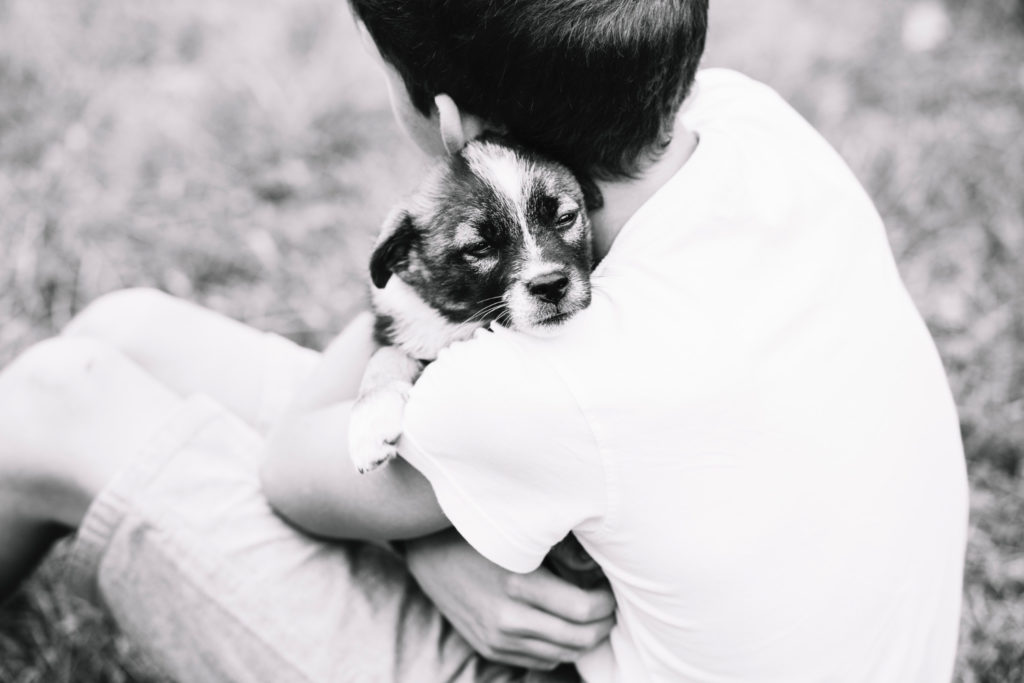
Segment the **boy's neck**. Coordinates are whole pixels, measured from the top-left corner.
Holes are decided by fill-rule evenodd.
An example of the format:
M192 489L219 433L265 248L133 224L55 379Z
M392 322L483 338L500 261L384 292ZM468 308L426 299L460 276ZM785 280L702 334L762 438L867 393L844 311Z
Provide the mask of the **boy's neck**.
M697 134L688 129L677 119L672 141L659 159L645 169L639 178L596 182L604 197L604 206L591 214L593 226L594 252L598 260L604 258L621 229L637 210L665 184L689 159L698 144Z

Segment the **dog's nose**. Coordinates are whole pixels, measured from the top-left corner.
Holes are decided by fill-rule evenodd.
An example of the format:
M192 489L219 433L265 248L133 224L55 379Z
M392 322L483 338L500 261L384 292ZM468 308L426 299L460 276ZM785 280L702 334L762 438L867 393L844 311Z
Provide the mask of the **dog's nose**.
M550 273L536 277L527 284L527 288L530 294L548 303L556 304L564 298L567 289L569 285L569 278L563 273L557 272Z

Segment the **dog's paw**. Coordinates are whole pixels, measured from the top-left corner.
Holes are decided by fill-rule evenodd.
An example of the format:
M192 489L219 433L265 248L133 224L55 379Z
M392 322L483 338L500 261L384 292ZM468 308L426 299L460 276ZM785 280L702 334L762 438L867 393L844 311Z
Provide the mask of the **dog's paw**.
M385 464L397 455L397 444L401 434L402 420L406 399L406 391L379 390L359 398L353 406L350 417L349 434L349 450L351 458L359 473L367 473Z

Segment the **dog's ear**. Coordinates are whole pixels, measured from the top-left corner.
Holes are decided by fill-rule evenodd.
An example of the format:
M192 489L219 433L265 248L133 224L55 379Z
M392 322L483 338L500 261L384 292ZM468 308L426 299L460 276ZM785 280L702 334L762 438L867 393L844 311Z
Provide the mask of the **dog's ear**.
M370 273L372 283L378 288L384 288L392 274L400 270L407 264L410 251L416 239L415 227L412 218L406 210L400 208L395 210L386 220L376 247L370 259Z

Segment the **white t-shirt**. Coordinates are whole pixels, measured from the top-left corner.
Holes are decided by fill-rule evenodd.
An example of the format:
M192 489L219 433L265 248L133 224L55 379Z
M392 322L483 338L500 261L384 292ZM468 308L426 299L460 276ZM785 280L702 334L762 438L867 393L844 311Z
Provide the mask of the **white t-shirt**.
M416 383L407 410L401 454L428 477L449 520L480 553L512 571L533 571L552 545L572 529L608 575L618 604L617 623L608 641L579 664L586 681L771 681L932 682L950 679L957 636L967 510L966 478L957 415L935 346L898 277L880 218L851 172L824 140L771 89L734 72L708 69L681 115L700 141L687 164L630 219L593 275L594 303L551 338L536 338L497 327L443 352Z

